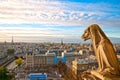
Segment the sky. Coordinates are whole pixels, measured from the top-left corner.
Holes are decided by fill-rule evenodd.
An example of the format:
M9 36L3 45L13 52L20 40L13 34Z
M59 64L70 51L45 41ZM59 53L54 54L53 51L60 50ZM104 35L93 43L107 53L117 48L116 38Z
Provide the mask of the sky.
M90 25L95 23L99 25L112 42L119 43L120 43L120 0L0 0L0 42L4 42L5 41L10 42L13 35L13 37L15 42L61 42L62 39L64 41L62 42L75 43L79 43L84 42L81 38L81 36L86 28Z

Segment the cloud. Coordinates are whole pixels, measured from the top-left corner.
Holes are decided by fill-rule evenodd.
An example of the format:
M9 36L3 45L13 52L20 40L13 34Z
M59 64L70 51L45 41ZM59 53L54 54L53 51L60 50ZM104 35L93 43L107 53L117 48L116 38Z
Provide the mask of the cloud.
M106 26L114 26L112 25L118 26L120 25L119 20L120 22L120 14L119 16L120 11L118 9L120 8L118 5L114 5L114 7L112 7L113 5L102 3L95 3L97 4L89 3L69 2L67 3L63 1L62 2L55 0L28 0L30 1L22 0L7 0L3 1L3 0L2 1L0 4L0 23L7 23L11 24L15 23L17 24L26 23L43 24L47 25L51 24L62 25L66 25L70 26L72 25L76 25L80 26L85 24L98 23L103 24ZM114 20L116 20L116 23L111 24L111 22Z
M91 3L71 2L67 1L53 0L0 0L0 41L7 40L11 41L11 36L13 36L19 41L25 40L26 41L41 41L39 40L46 41L44 40L53 41L59 41L62 37L66 41L74 42L75 39L78 43L80 39L80 36L83 32L85 28L85 26L87 26L93 23L95 23L100 24L107 34L107 35L111 37L115 37L119 38L119 34L120 34L118 31L114 33L113 31L111 35L111 30L107 31L106 30L105 28L118 27L120 26L120 9L119 11L120 7L119 5L114 5L106 3ZM112 28L112 30L119 30L119 28L117 29Z
M85 28L82 27L64 26L64 28L60 28L59 26L54 27L50 26L52 27L44 27L46 26L38 27L36 25L36 28L32 27L25 27L25 24L24 27L14 27L20 24L17 24L13 27L7 27L7 25L2 27L0 27L0 41L4 42L6 39L7 43L9 41L11 41L13 35L14 39L14 41L17 42L60 42L62 38L64 41L65 42L74 42L79 43L84 41L80 38L80 37L83 32ZM114 28L115 27L109 27L109 29L106 27L104 27L102 28L108 37L112 37L112 39L110 40L117 41L118 41L119 35L119 29L118 27ZM0 26L2 26L1 24ZM11 26L13 26L12 24ZM21 26L23 26L22 24ZM116 38L114 38L115 36ZM114 39L118 39L116 40Z
M74 40L76 38L79 38L79 33L74 32L79 29L81 29L77 27L73 27L75 28L73 29L66 27L66 29L64 28L65 29L58 27L60 28L56 27L40 27L42 28L38 27L40 28L35 27L37 28L29 27L30 28L26 27L0 27L0 41L5 41L3 40L11 41L11 37L14 36L17 41L25 41L23 40L27 41L26 40L30 41L33 40L32 42L33 42L37 39L39 40L43 40L43 39L47 41L53 40L51 41L53 41L57 39L68 39L68 40L73 38L74 36Z

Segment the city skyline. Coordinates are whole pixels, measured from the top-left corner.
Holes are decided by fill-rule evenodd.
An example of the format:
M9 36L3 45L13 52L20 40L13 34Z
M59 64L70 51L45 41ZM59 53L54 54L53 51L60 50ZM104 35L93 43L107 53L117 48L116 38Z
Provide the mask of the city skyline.
M119 0L113 1L115 0L106 1L108 0L91 0L93 1L88 0L84 1L85 0L64 0L66 1L58 0L31 0L27 1L21 0L0 0L0 42L9 41L11 41L12 36L14 37L14 41L17 42L61 42L61 40L62 38L64 42L72 42L78 43L83 42L83 41L80 36L81 36L85 28L91 24L96 23L101 26L101 27L108 37L114 42L118 43L120 40L120 15L119 16L120 12L120 2Z

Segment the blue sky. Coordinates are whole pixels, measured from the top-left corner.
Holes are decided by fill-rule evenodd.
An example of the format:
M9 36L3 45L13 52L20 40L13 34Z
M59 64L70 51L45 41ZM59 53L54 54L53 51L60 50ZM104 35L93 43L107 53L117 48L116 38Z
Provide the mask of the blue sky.
M108 37L113 41L111 42L120 42L120 1L118 0L0 0L0 42L9 41L11 41L11 37L13 36L15 41L18 42L60 42L62 38L64 41L65 42L72 42L79 43L84 41L80 38L80 37L83 32L85 28L91 24L95 23L99 24Z

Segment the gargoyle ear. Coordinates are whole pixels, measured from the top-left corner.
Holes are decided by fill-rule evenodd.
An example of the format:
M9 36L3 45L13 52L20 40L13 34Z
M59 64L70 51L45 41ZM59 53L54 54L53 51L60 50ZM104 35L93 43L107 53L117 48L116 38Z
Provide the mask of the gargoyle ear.
M88 27L88 31L90 34L90 27Z
M96 31L97 32L95 25L91 25L89 28L90 32L90 34L96 36L97 35Z
M89 26L87 29L87 31L90 35L91 34L91 30Z

